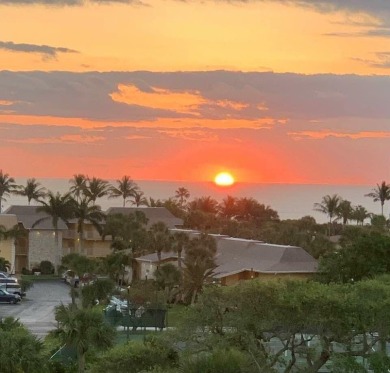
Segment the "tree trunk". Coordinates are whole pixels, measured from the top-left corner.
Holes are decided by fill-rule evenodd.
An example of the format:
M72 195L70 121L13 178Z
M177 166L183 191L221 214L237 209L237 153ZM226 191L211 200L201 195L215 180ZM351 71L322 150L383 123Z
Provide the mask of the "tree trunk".
M55 228L55 233L54 231L55 237L55 247L56 245L55 261L54 266L55 274L58 274L58 268L61 261L62 254L61 251L59 243L59 237L57 228Z
M81 349L79 349L78 352L78 372L80 373L84 373L85 371L85 355Z

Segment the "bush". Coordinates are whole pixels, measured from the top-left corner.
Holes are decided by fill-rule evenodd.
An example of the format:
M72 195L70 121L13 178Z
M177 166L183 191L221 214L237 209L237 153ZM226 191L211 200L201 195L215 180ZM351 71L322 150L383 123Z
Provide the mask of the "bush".
M230 349L232 350L218 350L211 353L202 353L197 355L193 355L183 359L180 364L181 371L188 373L196 373L200 372L205 373L241 373L252 372L253 367L250 367L249 359L240 351Z
M31 271L24 267L23 267L21 272L23 276L24 275L31 275L32 273Z
M20 281L19 282L22 292L26 292L27 291L31 288L32 288L34 284L32 279L27 279L22 277Z
M167 368L175 366L177 363L177 353L170 348L155 339L142 344L134 342L128 344L115 347L104 354L100 358L92 367L91 372L96 373L115 373L120 372L137 373L143 371L147 371L157 367Z
M39 270L40 271L42 275L46 275L53 274L54 272L54 267L52 263L49 261L45 260L40 263Z

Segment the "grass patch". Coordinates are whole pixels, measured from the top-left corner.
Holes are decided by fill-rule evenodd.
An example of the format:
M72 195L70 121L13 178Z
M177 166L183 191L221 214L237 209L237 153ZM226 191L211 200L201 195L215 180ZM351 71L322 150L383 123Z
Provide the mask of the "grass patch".
M188 310L188 306L177 304L173 304L175 305L170 305L167 311L167 319L166 321L167 327L175 327L179 326L181 322L185 319L185 316Z

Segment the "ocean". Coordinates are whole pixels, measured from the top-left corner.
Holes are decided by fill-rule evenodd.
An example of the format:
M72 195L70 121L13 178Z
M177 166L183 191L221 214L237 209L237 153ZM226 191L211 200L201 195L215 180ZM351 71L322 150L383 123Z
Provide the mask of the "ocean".
M220 201L228 195L239 197L252 197L277 211L281 219L294 219L309 215L314 217L320 224L327 221L326 215L313 210L314 203L321 202L322 197L328 194L338 194L344 199L351 201L353 205L363 205L369 212L380 214L381 210L379 202L374 203L371 198L365 197L376 185L329 185L289 184L271 184L237 183L230 187L218 187L213 183L207 182L159 181L135 180L147 198L152 197L156 199L166 199L175 195L175 191L180 187L186 187L190 193L190 199L203 196L210 196ZM64 193L70 188L69 179L37 179L41 184L49 190ZM123 205L121 199L115 199L101 198L98 202L104 210L110 207L118 207ZM9 205L27 205L27 198L13 195L3 204L3 212ZM389 217L390 201L384 210L385 216ZM16 182L21 185L25 184L26 179L16 178Z

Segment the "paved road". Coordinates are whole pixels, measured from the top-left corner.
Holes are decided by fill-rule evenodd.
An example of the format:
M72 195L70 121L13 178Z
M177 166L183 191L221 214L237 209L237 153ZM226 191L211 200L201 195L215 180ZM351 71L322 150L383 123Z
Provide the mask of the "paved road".
M28 291L26 297L22 299L21 303L16 305L0 304L0 317L11 316L17 318L38 337L43 338L50 330L55 329L57 324L54 317L54 307L62 303L67 304L71 302L69 293L70 291L70 287L59 280L57 281L42 281L35 282L34 287Z

